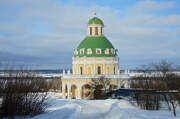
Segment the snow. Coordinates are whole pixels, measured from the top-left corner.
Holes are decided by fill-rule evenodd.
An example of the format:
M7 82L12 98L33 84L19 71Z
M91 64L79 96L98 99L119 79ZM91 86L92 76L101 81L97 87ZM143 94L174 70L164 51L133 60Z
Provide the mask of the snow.
M152 111L142 110L134 106L124 99L122 100L116 100L111 99L103 100L84 100L72 99L66 100L58 98L62 95L55 93L50 95L50 99L51 105L50 105L45 113L34 117L30 119L180 119L180 110L177 111L177 117L174 117L172 112L166 110Z
M44 73L41 73L37 74L37 76L48 77L60 77L64 74L56 73L48 73L42 74Z

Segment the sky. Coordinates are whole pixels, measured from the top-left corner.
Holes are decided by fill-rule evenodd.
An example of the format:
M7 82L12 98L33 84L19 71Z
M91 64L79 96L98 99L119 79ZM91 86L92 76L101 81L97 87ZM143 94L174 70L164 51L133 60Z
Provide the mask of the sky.
M120 69L135 68L141 65L153 62L157 62L162 60L166 60L175 64L180 65L180 0L0 0L0 60L1 64L5 64L17 66L25 66L34 69L70 69L72 66L73 51L87 35L86 33L88 20L93 17L95 10L98 17L103 20L105 25L104 30L104 34L118 50L119 61Z

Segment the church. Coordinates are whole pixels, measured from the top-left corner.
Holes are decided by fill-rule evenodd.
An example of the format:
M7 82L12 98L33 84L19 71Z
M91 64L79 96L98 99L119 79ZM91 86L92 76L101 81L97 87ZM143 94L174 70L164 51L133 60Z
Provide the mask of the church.
M74 98L77 99L88 99L93 98L93 94L91 93L87 93L90 94L86 96L87 92L91 92L91 88L89 84L92 80L93 79L97 79L103 76L105 78L109 80L110 80L110 87L113 89L117 89L123 87L128 87L128 81L129 77L128 74L120 73L119 66L119 58L117 54L118 51L106 37L105 38L104 31L104 24L102 20L97 17L95 12L93 19L92 17L88 22L87 27L87 36L82 41L77 48L74 49L74 55L72 58L72 74L69 70L66 74L64 70L63 72L62 81L62 86L63 98L68 99Z

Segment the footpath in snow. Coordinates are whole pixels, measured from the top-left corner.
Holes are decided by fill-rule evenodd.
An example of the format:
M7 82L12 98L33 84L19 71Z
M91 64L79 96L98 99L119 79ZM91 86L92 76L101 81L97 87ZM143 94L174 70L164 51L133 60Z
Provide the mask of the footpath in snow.
M58 99L57 96L56 94L51 100L51 106L49 106L46 113L36 116L30 119L180 119L180 110L177 111L177 117L174 117L172 112L168 111L169 110L150 111L142 110L138 108L131 105L128 101L124 100L115 100L111 99L103 100L66 100Z

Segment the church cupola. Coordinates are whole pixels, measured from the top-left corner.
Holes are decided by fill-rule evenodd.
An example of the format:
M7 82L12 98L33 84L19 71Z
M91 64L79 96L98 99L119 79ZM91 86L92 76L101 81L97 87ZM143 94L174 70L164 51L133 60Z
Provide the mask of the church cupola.
M104 25L102 20L97 17L96 18L96 13L94 13L94 17L89 20L88 23L88 28L87 33L88 31L88 36L103 36L103 29Z

